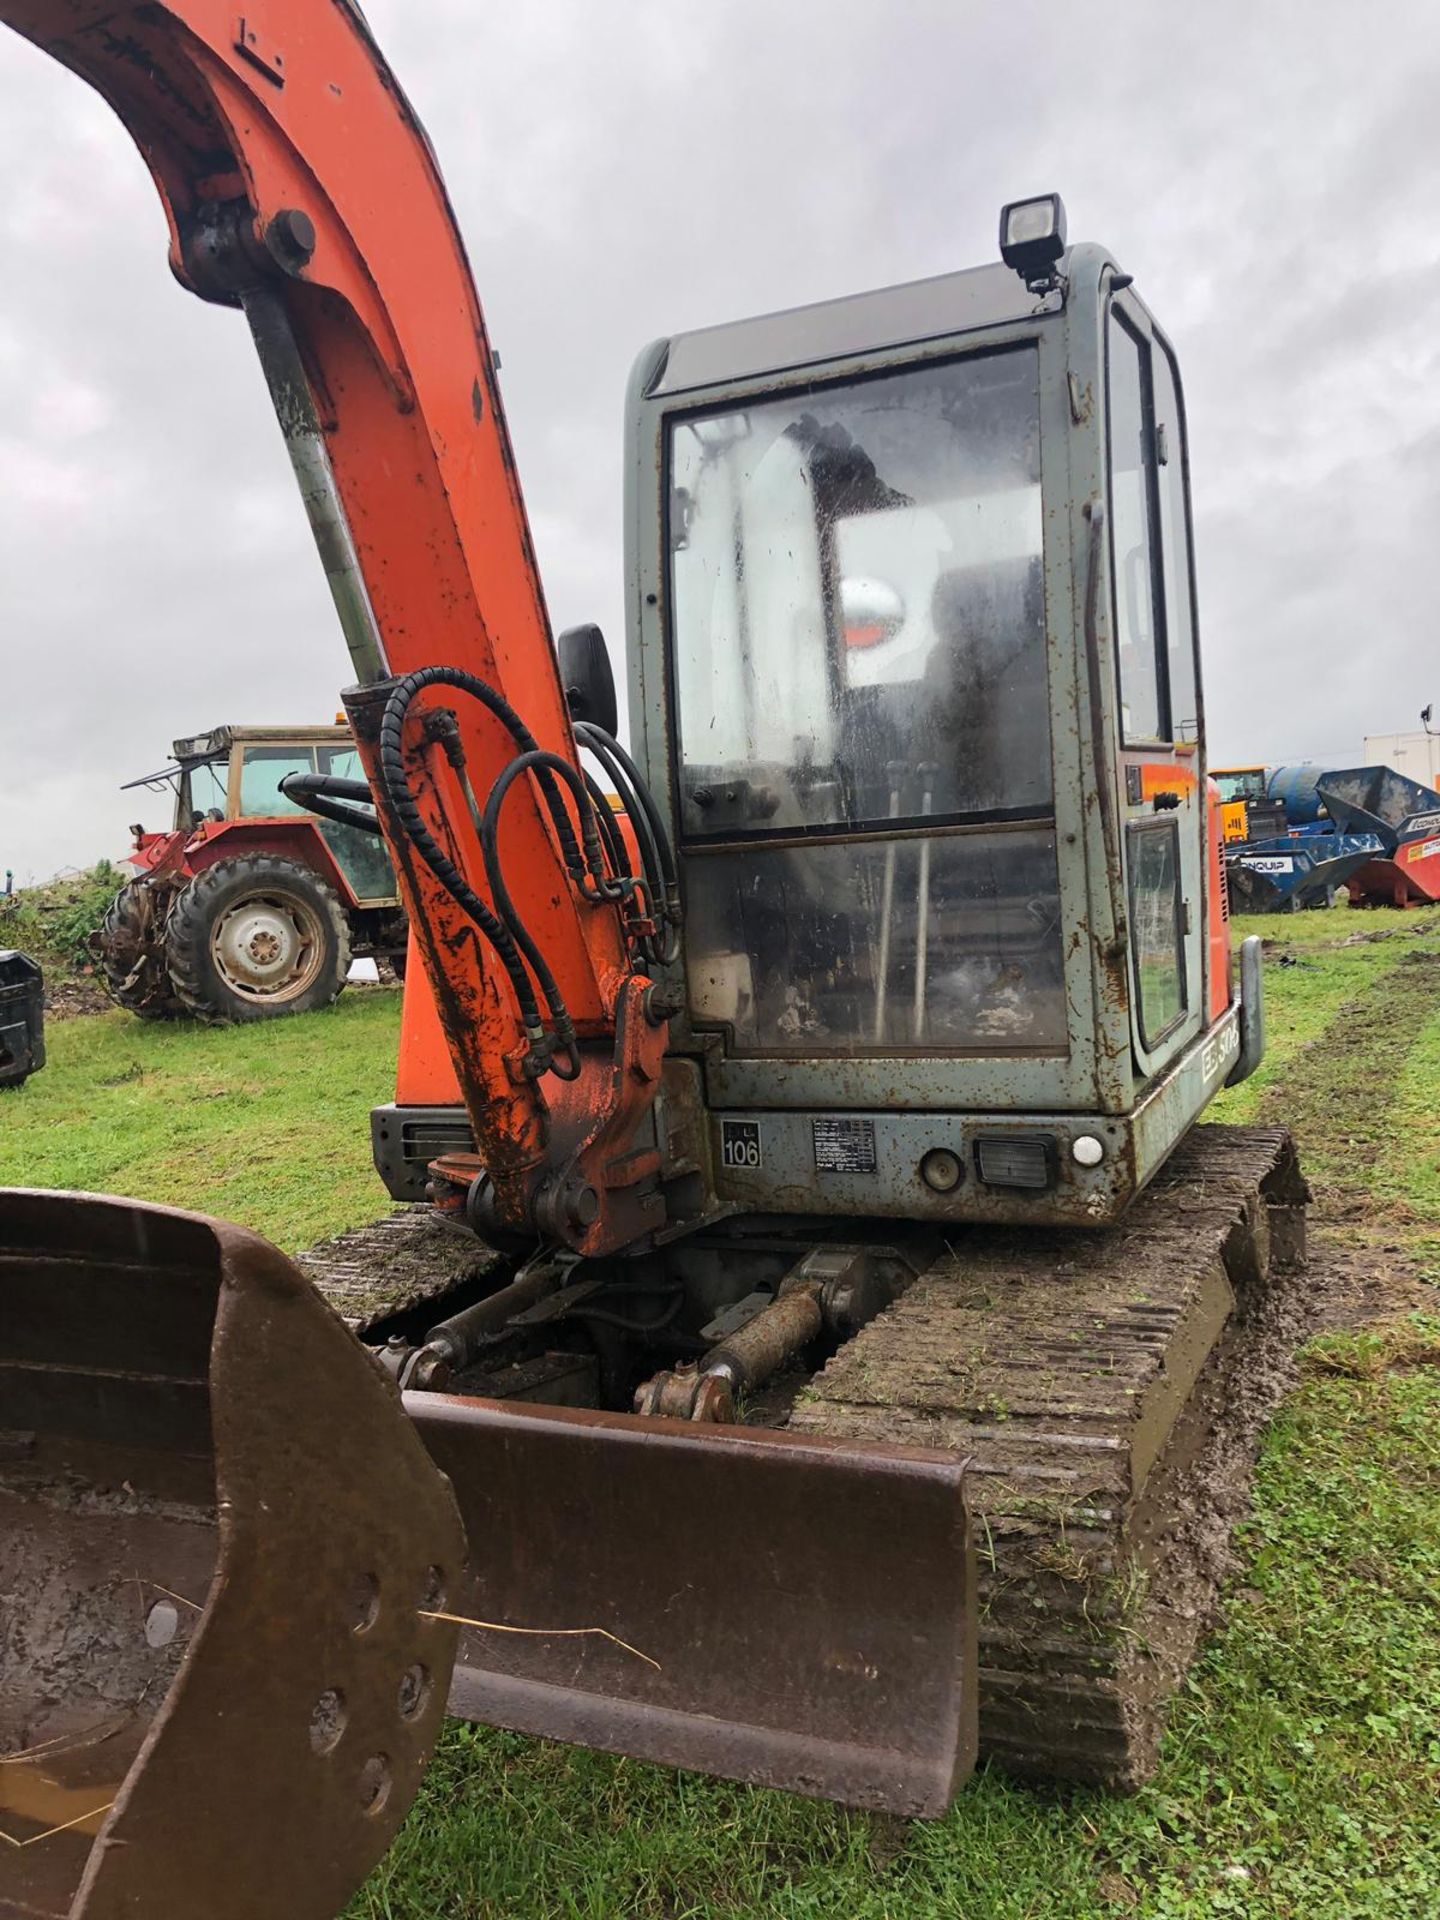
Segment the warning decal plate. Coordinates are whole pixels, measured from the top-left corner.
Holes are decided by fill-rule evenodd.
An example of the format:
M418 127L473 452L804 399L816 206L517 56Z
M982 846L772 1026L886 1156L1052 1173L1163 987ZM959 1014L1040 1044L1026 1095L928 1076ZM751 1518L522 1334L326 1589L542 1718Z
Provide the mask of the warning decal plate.
M818 1171L852 1173L875 1173L877 1162L874 1121L869 1119L831 1117L813 1119L812 1124L814 1163Z

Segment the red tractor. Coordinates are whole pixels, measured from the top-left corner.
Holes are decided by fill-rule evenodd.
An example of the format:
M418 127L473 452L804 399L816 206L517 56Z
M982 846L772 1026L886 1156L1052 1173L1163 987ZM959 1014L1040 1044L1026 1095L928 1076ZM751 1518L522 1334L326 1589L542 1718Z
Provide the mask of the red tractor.
M95 939L100 974L118 1004L145 1018L193 1017L215 1024L251 1021L322 1008L339 994L356 955L402 968L407 926L383 840L355 826L319 818L280 790L283 778L297 774L364 779L349 728L225 727L174 743L174 764L128 785L174 790L174 825L163 833L132 827L133 851L126 857L139 874L119 891Z

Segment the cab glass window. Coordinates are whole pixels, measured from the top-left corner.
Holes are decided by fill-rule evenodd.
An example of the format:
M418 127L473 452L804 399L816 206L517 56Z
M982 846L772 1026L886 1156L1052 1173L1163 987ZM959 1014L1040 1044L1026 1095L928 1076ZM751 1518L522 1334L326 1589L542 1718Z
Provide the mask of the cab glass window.
M1156 447L1161 546L1164 578L1170 728L1169 737L1178 742L1196 742L1199 736L1198 699L1192 593L1184 422L1173 365L1167 349L1157 339L1152 354L1153 396L1157 434Z
M669 445L670 604L688 984L692 1019L725 1029L734 1054L847 1057L873 1051L1064 1054L1068 1044L1047 681L1038 353L1030 345L805 389L671 421Z
M317 826L360 903L375 903L396 899L397 887L384 840L353 826L317 819ZM320 746L316 749L319 773L349 780L365 781L366 775L357 749L351 744L336 747Z
M176 825L188 830L201 819L220 821L226 818L228 803L229 761L227 757L189 767L179 786Z
M687 837L848 829L901 818L1049 814L1051 777L1043 576L1037 354L1016 349L798 394L730 412L687 417L672 428L670 529L682 827Z
M1266 797L1266 769L1255 768L1216 772L1212 770L1211 777L1216 780L1222 802L1227 803L1242 801L1263 801Z
M312 747L294 745L274 746L250 745L242 749L241 799L240 812L245 818L282 816L304 813L305 809L282 793L279 783L288 773L315 772L315 753Z
M1141 1042L1148 1052L1180 1020L1188 1004L1180 909L1179 833L1175 821L1132 824L1127 835L1130 901Z
M1150 462L1153 439L1143 345L1112 309L1109 325L1110 459L1113 570L1123 736L1127 744L1164 738L1164 704L1158 654Z
M318 770L324 775L364 782L366 776L358 750L354 745L318 748Z

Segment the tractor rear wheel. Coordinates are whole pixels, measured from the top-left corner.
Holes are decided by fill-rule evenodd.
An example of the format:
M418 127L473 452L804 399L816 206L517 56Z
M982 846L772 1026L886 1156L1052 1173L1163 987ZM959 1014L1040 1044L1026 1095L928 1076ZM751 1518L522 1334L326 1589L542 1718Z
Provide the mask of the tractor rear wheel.
M110 996L122 1007L144 1019L157 1020L176 1017L184 1011L174 991L167 971L165 913L170 894L144 878L128 882L115 896L91 945L97 956L100 978Z
M188 1013L211 1024L243 1023L320 1009L332 1003L345 983L351 960L349 927L341 904L332 889L310 869L275 855L256 854L218 862L197 875L180 895L168 924L167 967L176 994Z

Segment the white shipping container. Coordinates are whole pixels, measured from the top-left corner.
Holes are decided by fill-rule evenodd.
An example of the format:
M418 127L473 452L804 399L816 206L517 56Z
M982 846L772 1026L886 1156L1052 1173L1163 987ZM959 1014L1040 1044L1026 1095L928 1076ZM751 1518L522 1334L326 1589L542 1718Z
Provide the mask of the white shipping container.
M1396 771L1431 788L1440 788L1440 735L1417 731L1403 734L1366 736L1364 764L1389 765Z

